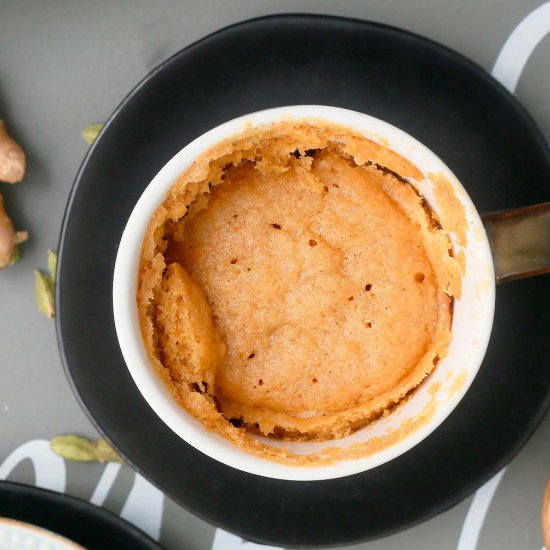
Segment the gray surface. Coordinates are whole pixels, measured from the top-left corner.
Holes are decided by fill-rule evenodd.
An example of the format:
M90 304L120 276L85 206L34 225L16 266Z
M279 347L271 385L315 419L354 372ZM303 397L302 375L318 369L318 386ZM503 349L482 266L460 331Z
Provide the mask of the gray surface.
M32 235L19 264L0 273L0 364L2 379L0 386L0 463L11 451L26 441L72 431L93 437L94 431L72 395L60 366L53 325L36 311L33 294L33 269L45 266L47 248L56 247L64 206L77 170L87 148L79 133L88 124L104 121L130 89L159 62L186 45L227 24L268 13L289 12L311 12L344 15L388 23L425 35L456 49L490 70L504 42L519 22L541 2L533 0L418 0L411 2L380 0L338 2L334 1L242 0L221 3L212 0L162 1L0 1L0 114L28 153L28 172L23 184L13 187L0 184L9 210L18 229L28 229ZM540 548L539 509L550 462L550 419L546 419L531 441L509 467L493 501L479 539L479 549ZM353 547L371 550L384 550L404 548L455 549L471 499L425 524L384 540ZM550 138L550 38L545 38L529 60L516 93L533 114L546 136ZM214 535L213 528L170 502L166 504L161 538L167 548L209 549ZM67 491L89 499L104 467L97 465L70 465ZM131 485L131 472L125 466L105 504L118 513ZM33 482L32 468L23 463L12 472L11 479Z

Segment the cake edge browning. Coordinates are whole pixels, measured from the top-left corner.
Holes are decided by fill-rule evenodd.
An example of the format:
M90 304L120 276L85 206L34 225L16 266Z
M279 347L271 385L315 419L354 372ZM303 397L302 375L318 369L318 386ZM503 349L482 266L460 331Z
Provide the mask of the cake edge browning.
M384 190L418 226L440 287L445 293L439 293L439 330L430 348L393 395L369 404L369 414L365 414L364 404L346 411L316 419L283 418L260 409L247 411L248 426L257 424L257 432L295 441L323 441L344 437L376 419L388 414L413 393L447 352L451 337L450 331L452 296L460 297L461 279L456 260L451 255L451 241L413 185L406 184L425 178L416 166L390 149L356 134L348 129L318 121L285 122L246 131L213 147L202 155L174 182L163 203L152 216L144 237L138 277L137 304L142 335L150 362L176 401L204 424L205 428L221 435L238 447L259 456L287 464L320 464L370 454L383 444L377 439L376 449L368 442L350 448L332 447L320 453L298 455L255 438L243 427L230 422L231 412L226 406L222 415L220 404L212 393L216 366L224 358L225 346L212 322L206 297L181 266L167 265L165 254L167 245L165 237L166 228L183 217L192 203L195 209L207 206L209 189L223 182L224 167L238 164L244 160L257 160L257 151L273 145L271 154L285 156L294 148L305 154L306 150L323 148L334 142L359 165L375 164L397 176L386 178ZM183 332L195 335L189 343L179 342L187 376L181 376L182 369L168 365L163 353L163 343L174 335L161 334L159 319L177 326L184 320L189 328L195 322L202 330ZM294 131L292 137L284 142L284 147L277 149L277 139L290 128ZM173 296L174 284L181 299L177 307L170 303L167 289ZM389 433L385 445L393 443ZM405 437L405 430L401 430L398 437Z

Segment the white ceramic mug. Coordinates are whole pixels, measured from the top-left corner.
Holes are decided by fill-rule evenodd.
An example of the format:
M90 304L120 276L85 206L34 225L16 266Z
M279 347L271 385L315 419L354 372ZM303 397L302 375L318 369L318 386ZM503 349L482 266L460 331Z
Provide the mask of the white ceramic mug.
M367 115L340 108L321 106L291 106L262 111L243 116L218 126L188 144L161 169L145 190L131 214L121 240L115 266L113 286L113 301L116 330L122 352L129 370L139 390L156 414L181 438L210 457L235 468L262 476L290 480L320 480L345 476L373 468L403 454L424 439L439 426L458 404L471 384L481 364L489 341L494 313L495 281L492 254L482 220L468 195L450 169L432 152L411 136L389 124ZM176 403L149 363L140 329L136 299L138 269L145 230L154 211L163 202L170 187L180 174L190 166L197 157L214 145L245 130L277 122L316 119L347 127L371 140L390 148L416 165L426 177L416 185L436 214L439 210L428 174L440 173L450 182L456 196L464 206L467 221L466 270L462 283L462 297L454 300L451 344L447 356L440 361L427 382L421 385L409 400L389 415L374 422L343 439L319 443L288 443L265 438L265 443L275 446L288 446L293 453L307 454L336 446L345 447L390 433L403 434L390 444L366 456L329 465L313 466L290 466L262 459L237 448L221 436L207 431L199 421ZM421 418L415 430L399 429Z

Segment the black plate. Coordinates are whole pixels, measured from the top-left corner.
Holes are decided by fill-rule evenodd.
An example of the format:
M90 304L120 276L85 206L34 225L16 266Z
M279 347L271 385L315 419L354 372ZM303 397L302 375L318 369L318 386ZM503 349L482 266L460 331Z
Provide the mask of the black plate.
M116 548L120 550L161 550L160 546L145 534L134 526L108 511L77 498L47 490L9 482L0 482L0 517L6 517L29 523L47 529L83 546L89 550L102 550L106 548Z
M124 364L114 331L111 295L113 268L118 245L125 223L144 188L168 159L199 134L238 115L270 107L295 104L324 104L349 108L379 117L407 131L436 152L458 176L482 213L550 200L550 155L546 144L530 117L507 91L476 65L438 44L400 30L363 21L308 15L263 17L224 29L177 53L141 82L117 109L85 159L74 186L64 220L60 248L57 306L58 336L67 375L90 418L138 471L192 512L217 525L255 541L284 546L328 546L381 537L427 519L459 502L483 483L517 453L538 424L549 403L550 363L550 277L540 277L498 287L495 325L487 356L472 388L449 419L427 439L405 455L375 469L343 479L309 482L289 482L252 476L215 462L186 444L160 421L140 396Z

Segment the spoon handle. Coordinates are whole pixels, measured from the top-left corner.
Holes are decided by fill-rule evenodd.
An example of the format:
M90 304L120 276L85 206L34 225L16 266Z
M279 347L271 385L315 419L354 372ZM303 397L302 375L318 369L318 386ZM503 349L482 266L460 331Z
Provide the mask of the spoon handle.
M539 275L545 273L550 273L550 202L540 204L514 210L492 213L482 216L493 255L497 283Z

